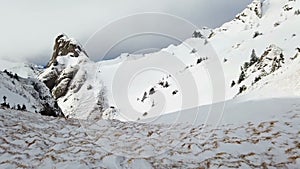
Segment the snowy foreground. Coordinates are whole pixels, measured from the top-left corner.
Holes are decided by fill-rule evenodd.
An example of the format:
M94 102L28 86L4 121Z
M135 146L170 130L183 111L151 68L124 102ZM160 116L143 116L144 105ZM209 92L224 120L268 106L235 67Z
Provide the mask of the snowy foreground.
M87 168L227 168L231 167L248 168L297 168L300 164L300 145L299 141L300 111L300 104L299 99L293 99L272 99L256 101L232 101L225 104L225 111L217 128L201 124L201 113L199 113L193 125L189 124L162 124L166 121L170 121L176 113L164 116L150 123L138 123L100 120L96 121L81 121L74 119L47 117L32 113L0 109L0 168ZM204 111L207 107L199 107L198 112ZM191 110L186 110L187 115L191 116Z

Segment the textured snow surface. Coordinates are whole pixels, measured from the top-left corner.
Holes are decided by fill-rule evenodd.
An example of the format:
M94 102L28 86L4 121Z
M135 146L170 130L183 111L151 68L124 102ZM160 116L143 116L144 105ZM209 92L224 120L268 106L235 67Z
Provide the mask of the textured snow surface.
M193 125L177 124L154 124L98 120L100 121L82 121L70 119L46 117L31 113L6 110L0 110L0 168L74 168L200 168L227 168L231 167L248 168L297 168L300 164L299 148L300 104L299 99L284 99L280 100L269 100L246 104L252 107L256 107L258 111L247 112L247 116L251 116L250 120L239 115L230 124L231 113L224 114L225 121L215 128L198 123ZM274 106L281 110L281 113L272 114L273 110L263 106L266 102L274 102ZM231 103L231 107L234 111L235 105ZM240 108L240 114L245 113ZM280 108L280 102L284 108ZM267 115L263 115L262 109Z

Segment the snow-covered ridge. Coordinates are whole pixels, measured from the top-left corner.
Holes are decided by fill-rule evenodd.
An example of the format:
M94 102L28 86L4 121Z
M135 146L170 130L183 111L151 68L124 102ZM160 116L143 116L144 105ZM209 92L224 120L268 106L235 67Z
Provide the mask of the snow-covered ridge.
M58 36L54 45L54 54L46 70L39 77L50 89L54 97L65 114L77 118L100 117L131 121L141 120L156 116L161 113L169 113L184 109L213 103L213 91L210 75L207 70L207 65L214 61L217 57L221 65L219 69L223 69L225 80L225 100L253 93L248 99L255 98L255 91L265 92L264 98L287 96L298 96L297 92L268 92L274 89L283 88L285 83L276 83L270 79L283 78L280 72L284 72L285 76L291 76L298 71L298 53L300 37L299 24L299 17L300 1L278 0L267 0L263 2L255 0L233 20L214 30L207 28L196 30L193 34L193 38L187 39L184 43L177 46L172 45L158 52L141 55L122 54L119 58L112 60L95 63L89 59L80 45L65 35ZM189 106L182 106L183 98L186 93L180 86L187 82L178 82L179 78L190 76L197 87L191 89L200 98ZM124 81L116 86L127 91L123 94L116 93L115 86L119 77L128 77L133 79L127 85ZM117 99L126 94L130 110L121 106ZM159 64L163 58L169 58L164 63L171 63L161 68ZM137 74L130 75L128 69L121 71L125 66L136 71ZM294 75L294 80L289 84L296 87L299 79ZM154 70L140 71L146 67L159 68L163 71ZM164 71L168 68L175 69L171 72ZM252 60L254 50L256 61ZM180 64L175 68L175 62ZM158 108L162 110L157 113Z
M21 77L26 78L30 77L31 78L36 78L43 72L43 68L44 67L33 64L27 63L22 63L14 62L6 60L1 59L0 62L0 71L2 71L6 70L10 72L16 73Z
M42 115L55 116L63 116L63 114L58 106L56 101L52 97L50 93L48 88L43 83L36 79L30 78L25 79L20 77L16 74L13 74L7 71L3 71L5 72L0 72L0 97L4 99L1 105L1 107L8 109L20 109L29 111L42 114Z

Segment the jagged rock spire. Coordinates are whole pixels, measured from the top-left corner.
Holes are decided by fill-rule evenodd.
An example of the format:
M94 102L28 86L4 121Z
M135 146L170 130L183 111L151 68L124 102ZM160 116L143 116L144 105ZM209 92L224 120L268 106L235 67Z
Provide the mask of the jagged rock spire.
M56 60L58 56L63 56L68 55L72 57L78 57L81 52L83 52L87 55L85 51L83 50L81 46L76 40L72 38L68 38L68 36L64 34L61 34L56 37L54 46L53 51L52 57L47 66L48 67L52 64L56 64L57 62Z
M70 82L72 81L77 72L79 68L79 63L83 62L85 58L80 57L83 56L87 56L86 52L83 49L80 44L75 39L71 38L70 38L64 34L61 34L56 37L54 46L53 51L52 57L48 64L47 63L47 68L39 77L40 80L45 83L52 93L53 97L57 99L62 96L63 96L67 93ZM73 57L77 58L77 62L70 62L70 64L67 63L69 62L63 63L58 63L58 58L61 57L66 57L66 56L71 57Z

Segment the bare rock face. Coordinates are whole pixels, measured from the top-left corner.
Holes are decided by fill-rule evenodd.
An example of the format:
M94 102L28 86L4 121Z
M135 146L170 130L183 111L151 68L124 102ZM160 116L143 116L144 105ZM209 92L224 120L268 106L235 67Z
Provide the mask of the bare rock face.
M57 69L53 68L50 68L52 69L47 72L42 74L41 74L39 78L43 81L41 82L44 82L49 89L52 90L53 88L56 84L56 80L59 76Z
M63 96L67 93L69 85L72 80L76 74L78 70L78 67L69 67L65 69L64 69L61 74L57 79L55 84L57 85L52 89L52 94L55 99L57 99Z

